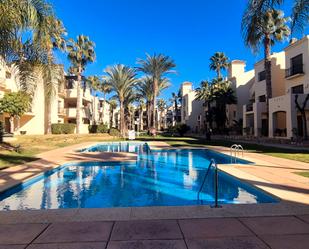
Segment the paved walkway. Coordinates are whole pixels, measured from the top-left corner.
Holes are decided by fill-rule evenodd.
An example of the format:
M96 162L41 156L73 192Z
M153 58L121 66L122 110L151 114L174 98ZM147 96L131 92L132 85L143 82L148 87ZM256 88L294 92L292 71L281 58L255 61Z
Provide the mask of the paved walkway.
M264 217L254 218L216 218L204 219L170 220L127 221L109 222L68 222L47 224L42 223L32 224L22 224L0 225L0 249L107 249L209 249L270 249L307 249L309 244L309 215L305 216Z

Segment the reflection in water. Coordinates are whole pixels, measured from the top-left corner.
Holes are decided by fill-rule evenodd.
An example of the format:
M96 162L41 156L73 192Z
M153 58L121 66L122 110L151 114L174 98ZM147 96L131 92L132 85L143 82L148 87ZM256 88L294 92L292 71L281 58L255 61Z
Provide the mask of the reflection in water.
M140 155L137 164L105 165L90 164L85 166L68 166L47 177L8 197L0 202L0 209L12 210L23 209L79 208L123 207L136 206L162 206L195 205L200 204L197 200L197 192L205 175L209 163L209 159L215 156L211 152L200 150L182 150L154 152L150 152L145 145L137 144L118 143L113 145L101 145L95 148L91 148L92 151L134 151ZM240 182L229 176L220 173L219 180L219 197L221 203L245 203L272 202L271 198ZM200 199L203 200L203 204L210 204L214 202L214 172L210 171ZM218 162L230 159L216 157Z

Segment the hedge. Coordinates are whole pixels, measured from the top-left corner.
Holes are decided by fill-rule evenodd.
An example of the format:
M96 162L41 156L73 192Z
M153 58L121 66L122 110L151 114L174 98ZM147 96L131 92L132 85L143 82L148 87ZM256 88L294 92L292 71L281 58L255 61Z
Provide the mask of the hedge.
M52 124L51 129L52 127L52 134L74 134L76 126L75 124L65 123L67 124Z
M101 124L99 125L89 125L88 127L89 133L108 133L108 126L105 124Z
M110 128L109 133L110 135L116 137L120 137L120 135L121 135L119 130L115 128Z

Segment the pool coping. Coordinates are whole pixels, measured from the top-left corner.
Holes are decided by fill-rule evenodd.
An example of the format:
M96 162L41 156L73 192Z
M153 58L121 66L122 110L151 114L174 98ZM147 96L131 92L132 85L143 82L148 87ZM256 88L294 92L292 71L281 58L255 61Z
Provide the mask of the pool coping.
M81 209L68 209L28 210L6 211L0 211L0 224L7 223L22 223L51 222L72 221L131 220L154 219L176 219L222 217L241 217L299 215L309 214L309 205L284 198L287 197L266 187L253 184L249 181L254 180L260 182L266 181L263 179L249 174L238 169L238 165L219 165L220 170L249 184L262 191L281 199L279 203L240 204L225 204L221 209L214 209L207 205L188 206L140 207L121 208ZM6 188L0 188L0 193L17 185L22 184L50 170L56 169L67 163L63 158L58 159L53 155L60 150L56 150L47 152L38 155L42 159L26 164L30 165L43 160L43 165L48 166L40 168L41 172L35 172L32 176L19 180L13 184L8 184ZM70 153L83 148L93 146L99 143L84 143L59 149L65 154ZM225 152L220 149L212 147L207 148L228 155L227 148ZM205 149L205 147L197 148L187 147L177 148L180 149ZM175 149L174 147L166 146L163 149ZM44 160L48 162L50 164L44 164ZM14 167L26 167L23 165ZM0 172L0 177L4 175Z

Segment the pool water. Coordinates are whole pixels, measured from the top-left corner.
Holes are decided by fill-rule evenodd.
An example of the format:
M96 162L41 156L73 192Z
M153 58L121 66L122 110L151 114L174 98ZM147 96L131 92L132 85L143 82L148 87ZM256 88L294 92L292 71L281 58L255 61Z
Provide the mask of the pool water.
M0 210L45 209L76 208L136 207L147 206L166 206L207 205L214 203L214 170L211 168L199 200L197 200L197 194L206 173L209 162L213 158L219 163L228 163L232 160L227 156L208 150L174 150L150 151L145 143L118 143L116 144L101 144L83 151L126 151L138 153L138 161L133 163L94 163L68 164L35 179L23 185L14 188L0 195ZM263 203L276 202L276 200L267 194L220 171L219 176L219 203L224 204L253 203ZM250 163L245 160L241 163Z

